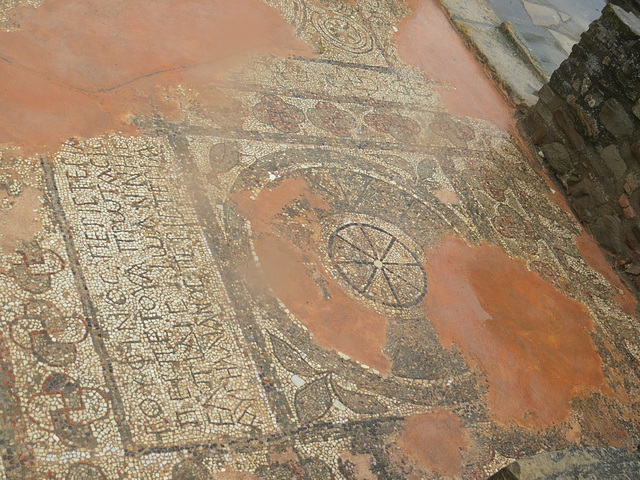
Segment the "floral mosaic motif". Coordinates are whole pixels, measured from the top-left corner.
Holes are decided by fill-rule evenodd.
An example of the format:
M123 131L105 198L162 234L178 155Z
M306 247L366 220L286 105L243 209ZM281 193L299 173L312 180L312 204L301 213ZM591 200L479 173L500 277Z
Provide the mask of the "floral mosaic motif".
M390 135L395 139L402 142L414 141L421 131L420 123L410 118L398 114L390 113L371 113L364 116L364 120L367 125L378 132Z
M490 170L486 165L470 165L463 175L471 185L477 182L485 193L495 200L501 202L505 202L505 193L509 188L507 184L501 179L499 174Z
M317 458L306 459L302 464L310 480L332 480L335 478L332 472L330 467L323 461Z
M306 384L296 391L294 403L298 419L303 424L319 419L327 413L331 407L333 400L329 387L327 376L323 376Z
M337 107L331 103L322 101L317 103L315 107L307 112L307 116L312 124L337 136L344 137L351 135L356 126L356 121L355 117L345 110Z
M267 95L262 98L262 100L253 107L253 113L256 119L281 131L287 133L295 133L300 131L300 126L306 119L304 112L296 106L286 102L279 97L272 95Z
M23 245L16 253L20 257L20 261L12 266L7 275L11 277L16 281L21 288L33 294L41 294L46 292L51 289L53 276L61 272L65 267L65 262L57 253L49 249L42 248L38 242L34 240Z
M305 479L315 480L319 477L314 477L314 473L318 471L316 464L309 464L307 459L304 464L301 462L296 462L290 459L286 461L286 457L281 459L277 458L271 459L271 463L258 468L255 473L260 480L307 480ZM330 480L334 477L331 476L321 477L322 479Z
M231 143L224 142L220 143L216 143L211 146L209 150L209 160L211 168L210 175L214 175L213 179L217 175L228 171L240 163L240 154L238 150L238 146Z
M387 408L373 396L344 388L338 384L334 374L330 372L319 372L309 365L302 357L299 351L274 335L269 335L274 353L280 363L288 370L297 375L307 377L314 377L310 382L305 384L296 391L294 402L297 416L301 423L307 423L322 418L329 410L334 403L334 399L338 400L345 406L355 413L366 415L378 415L386 412Z
M97 442L90 425L107 418L109 414L109 399L103 392L95 388L86 388L81 386L79 382L65 374L54 374L46 379L43 383L41 393L32 396L26 406L28 418L41 429L56 434L66 445L83 448L93 448L97 446Z
M315 376L319 373L306 362L296 350L288 344L274 335L270 335L270 338L274 354L280 363L288 370L293 373L302 377L311 377Z
M172 476L172 480L208 480L213 479L205 465L199 459L191 459L177 464L173 467Z
M568 285L568 280L557 273L547 262L537 260L530 263L529 266L530 269L538 274L541 278L550 283L560 288L566 288Z
M15 344L30 352L41 362L52 366L63 367L71 364L76 361L77 349L76 344L84 341L88 335L88 328L85 320L76 316L66 317L62 315L58 308L48 301L40 300L32 300L25 305L22 317L16 320L9 325L10 338Z
M373 396L351 391L344 388L332 381L332 388L340 402L342 403L354 412L359 414L376 415L385 413L388 409Z
M492 223L497 232L506 238L515 239L522 239L522 238L534 240L539 239L540 235L533 226L533 225L512 209L503 205L501 205L499 209L499 214L492 219Z
M434 122L429 125L429 129L437 135L448 140L454 146L462 148L466 148L469 142L474 139L474 133L471 127L465 124L460 121L454 120L448 115L439 115Z

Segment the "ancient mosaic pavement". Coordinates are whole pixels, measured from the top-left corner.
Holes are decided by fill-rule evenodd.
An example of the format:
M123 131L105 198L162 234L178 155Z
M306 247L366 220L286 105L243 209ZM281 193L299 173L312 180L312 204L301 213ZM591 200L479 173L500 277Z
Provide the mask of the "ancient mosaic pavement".
M391 37L395 25L408 12L395 2L368 1L355 8L343 1L270 0L301 38L322 53L313 58L258 56L209 86L220 101L211 107L186 87L174 94L184 116L177 122L143 114L134 119L143 134L68 140L59 152L38 158L2 157L3 211L18 207L20 198L41 191L40 232L20 240L14 253L0 258L1 471L4 478L125 479L363 479L484 478L520 456L576 445L598 446L613 443L629 447L638 441L638 320L622 311L615 299L622 292L586 263L576 243L582 231L572 215L553 203L550 186L533 170L517 141L484 121L449 116L426 77L397 61ZM477 352L460 336L448 339L440 310L469 297L463 287L435 299L442 274L432 253L446 242L463 242L470 253L492 245L548 289L519 293L559 308L567 301L587 320L584 325L560 316L554 324L497 327L495 339ZM534 379L521 390L507 381L502 369L524 363L516 375ZM528 319L529 304L520 302L514 315ZM452 449L437 444L442 437L454 443ZM506 291L518 278L502 278ZM540 354L528 344L544 344Z

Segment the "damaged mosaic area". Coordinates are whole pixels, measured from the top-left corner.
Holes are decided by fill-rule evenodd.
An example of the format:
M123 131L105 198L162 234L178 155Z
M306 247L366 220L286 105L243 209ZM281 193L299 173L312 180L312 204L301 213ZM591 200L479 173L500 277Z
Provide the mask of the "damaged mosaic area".
M257 55L210 84L205 94L182 86L171 93L181 112L180 120L150 115L135 116L140 136L105 134L91 139L71 139L51 155L23 157L6 148L0 173L0 322L0 442L3 478L126 479L373 479L484 478L518 458L543 451L611 445L630 448L638 443L639 322L619 307L623 288L589 266L578 245L583 231L573 215L555 203L552 189L534 169L517 140L485 121L449 115L426 76L398 61L391 34L408 9L398 2L294 1L268 0L319 55L310 58Z

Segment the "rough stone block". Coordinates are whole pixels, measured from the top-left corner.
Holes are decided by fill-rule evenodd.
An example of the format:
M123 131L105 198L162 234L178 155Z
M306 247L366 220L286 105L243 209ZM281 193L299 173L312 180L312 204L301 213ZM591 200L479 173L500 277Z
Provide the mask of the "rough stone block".
M631 173L629 174L628 174L625 180L624 187L626 194L630 196L638 189L639 185L638 178L636 174L635 173Z
M543 103L548 104L549 104L556 95L554 91L551 88L548 83L545 83L538 92L537 95Z
M605 101L600 113L599 119L603 126L613 135L617 138L628 137L632 135L634 131L634 123L622 104L614 98L611 98Z
M630 205L624 208L623 209L623 213L624 217L628 219L632 219L635 218L636 215L634 210L632 206L631 207Z
M579 210L586 212L587 210L592 211L608 202L608 198L601 186L586 178L584 178L579 182L567 188L573 202Z
M622 180L627 170L627 166L622 158L616 145L610 145L605 148L601 151L601 156L605 164L609 170L613 173L616 180Z
M554 143L547 144L540 147L548 163L555 172L562 175L570 172L573 168L573 164L569 152L565 146L557 142L552 142Z
M574 108L575 112L583 126L584 130L589 137L594 138L598 137L598 129L595 120L583 109L577 105Z
M604 248L614 253L621 253L621 219L612 215L606 215L597 219L591 226L591 230L593 235L601 244Z
M629 207L630 205L628 198L624 193L619 199L618 202L619 204L623 209Z
M637 141L632 144L630 149L631 153L635 158L636 160L640 161L640 141Z
M593 90L585 95L584 100L589 108L596 108L602 104L604 97L602 93L596 90Z
M628 40L635 40L640 38L640 19L635 15L626 11L618 6L609 4L603 11L604 21L612 26L612 30L622 37Z
M584 196L576 198L571 198L571 202L577 213L579 218L584 222L590 223L594 220L595 216L594 214L595 210L594 211L595 206L593 201L588 195L584 195Z
M556 109L553 113L554 118L561 129L567 137L573 148L580 151L585 146L585 142L575 128L573 120L564 109Z

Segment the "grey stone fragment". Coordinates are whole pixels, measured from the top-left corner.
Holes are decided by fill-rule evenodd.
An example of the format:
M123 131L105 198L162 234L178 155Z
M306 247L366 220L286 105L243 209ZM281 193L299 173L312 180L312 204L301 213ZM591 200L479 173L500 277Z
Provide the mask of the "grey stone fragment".
M621 253L621 221L619 218L612 215L606 215L597 219L591 226L592 233L596 240L606 249L614 253Z
M519 460L513 463L488 479L489 480L592 480L628 480L637 478L637 473L640 469L640 458L637 453L629 450L609 447L603 448L581 448L570 450L540 453L531 457Z
M624 186L625 193L629 196L630 196L638 189L639 185L637 174L633 172L628 175L627 176L625 181Z
M534 25L549 27L561 23L561 20L557 12L553 8L543 5L534 4L525 0L522 2Z
M601 156L605 164L612 172L616 180L621 180L624 176L627 170L626 164L622 158L616 145L610 145L605 148L601 151Z
M553 36L556 40L560 46L567 54L571 53L573 47L577 42L573 39L561 33L551 29L549 31Z
M547 144L540 147L548 163L554 171L560 174L565 174L573 170L573 166L569 152L565 146L557 141L553 143Z
M634 129L633 121L624 108L616 99L612 98L606 101L605 101L599 117L600 121L611 134L618 138L632 136Z
M640 275L640 265L632 264L626 267L625 268L625 272L632 275Z
M587 104L590 108L595 108L599 106L602 102L604 98L602 94L601 93L597 91L593 91L586 94L584 99Z
M561 11L558 12L563 22L566 22L571 19L571 15L565 13Z
M571 199L571 202L581 220L588 223L592 222L594 218L594 213L595 203L591 197L587 195Z

